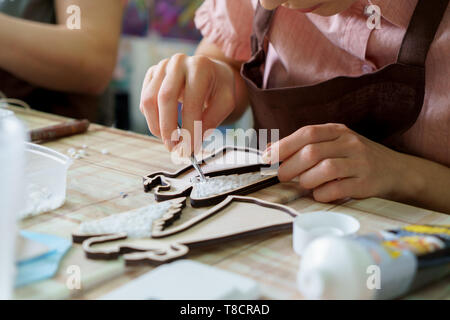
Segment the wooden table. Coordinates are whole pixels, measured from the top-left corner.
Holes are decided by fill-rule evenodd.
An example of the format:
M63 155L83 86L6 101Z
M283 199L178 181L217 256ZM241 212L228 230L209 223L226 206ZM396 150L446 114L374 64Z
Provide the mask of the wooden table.
M67 199L65 205L59 209L21 222L21 228L30 231L52 234L70 239L72 233L82 221L94 219L140 207L154 202L153 195L144 193L142 186L142 176L156 170L172 170L176 169L162 143L155 138L93 124L87 133L47 143L44 145L66 154L69 148L80 148L87 144L87 157L74 161L68 173ZM260 284L264 299L302 299L296 288L296 275L300 259L293 253L291 233L284 234L260 236L222 244L218 246L196 250L191 259L252 278ZM15 297L19 299L95 299L124 284L128 281L150 270L152 267L124 267L123 260L111 261L94 261L86 259L80 245L74 245L62 261L58 273L54 278L30 285L16 290ZM317 210L331 210L353 216L360 221L362 233L415 223L450 224L450 215L443 214L376 198L359 201L350 201L339 204L320 204L308 197L302 197L295 183L276 185L253 194L254 197L286 204L302 213ZM15 109L17 116L31 128L36 128L61 122L68 119L35 111L25 112L21 109ZM407 298L444 299L450 298L450 278L408 296ZM66 285L68 266L76 265L80 267L82 289L70 291ZM107 155L101 152L106 149Z

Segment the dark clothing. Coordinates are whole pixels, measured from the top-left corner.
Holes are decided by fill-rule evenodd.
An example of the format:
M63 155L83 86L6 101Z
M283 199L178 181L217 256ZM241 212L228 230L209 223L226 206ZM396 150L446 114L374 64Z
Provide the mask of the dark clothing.
M7 97L12 98L20 99L28 103L34 109L80 119L85 117L91 121L96 121L98 111L99 97L90 95L86 95L49 90L35 86L22 79L4 70L0 69L0 89ZM55 24L56 20L54 0L16 0L12 1L0 1L0 12L16 17L38 22ZM52 44L42 44L46 46Z

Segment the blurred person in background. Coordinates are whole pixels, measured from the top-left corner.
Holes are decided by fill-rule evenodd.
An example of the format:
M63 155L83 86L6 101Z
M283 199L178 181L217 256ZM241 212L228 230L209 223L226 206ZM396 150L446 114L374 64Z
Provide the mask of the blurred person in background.
M122 14L125 0L16 0L12 1L0 1L0 89L7 97L21 99L28 103L32 108L75 118L87 118L92 121L96 121L98 117L99 98L109 84L115 66L120 35ZM79 28L68 28L72 24L79 18ZM72 8L80 8L78 12Z

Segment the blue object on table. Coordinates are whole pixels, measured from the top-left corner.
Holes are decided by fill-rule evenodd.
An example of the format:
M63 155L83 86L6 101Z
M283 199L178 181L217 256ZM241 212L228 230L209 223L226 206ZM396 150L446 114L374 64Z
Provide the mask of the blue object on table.
M72 245L71 241L69 241L63 238L51 235L37 233L25 231L20 231L21 235L25 238L44 244L49 248L50 251L38 257L19 262L17 265L16 283L15 284L16 288L53 277L57 271L61 260Z

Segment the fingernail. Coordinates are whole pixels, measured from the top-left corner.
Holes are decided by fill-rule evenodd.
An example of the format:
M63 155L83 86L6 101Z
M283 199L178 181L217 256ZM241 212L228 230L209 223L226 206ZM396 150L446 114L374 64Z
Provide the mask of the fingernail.
M269 164L271 161L271 147L268 147L264 152L262 156L261 157L261 161L262 159L263 163Z
M174 152L176 152L177 156L181 158L183 158L182 151L182 144L180 143L178 144L174 147Z
M172 141L168 139L164 141L165 146L166 146L169 151L172 151L176 144L176 142Z
M190 160L187 158L183 156L183 148L181 143L179 143L173 148L172 153L175 153L177 158L179 162L187 165L190 164Z
M189 157L186 152L186 147L184 143L182 142L177 142L173 148L172 152L174 152L176 153L178 157L183 158Z
M187 158L191 155L188 154L188 147L185 142L184 142L180 143L180 145L181 157L186 158Z

